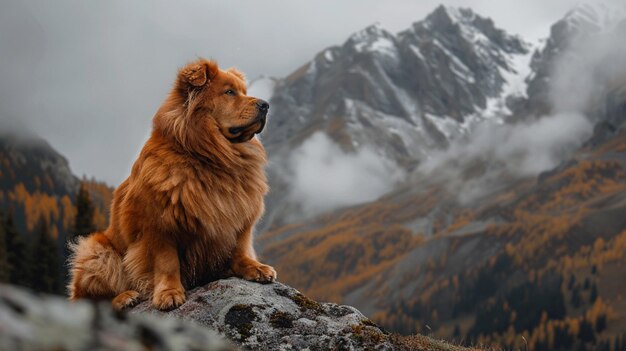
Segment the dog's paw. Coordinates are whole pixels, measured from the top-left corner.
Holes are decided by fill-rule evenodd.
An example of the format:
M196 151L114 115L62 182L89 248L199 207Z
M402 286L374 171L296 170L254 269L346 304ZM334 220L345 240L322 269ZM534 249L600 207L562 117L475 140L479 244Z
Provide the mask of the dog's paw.
M128 290L121 293L115 297L112 301L112 307L117 311L121 311L132 307L136 305L140 302L140 295L138 291Z
M154 306L160 310L170 310L178 307L185 302L185 292L180 289L172 288L155 292L153 298L152 302Z
M277 274L274 268L268 265L258 263L255 265L251 265L245 268L241 273L241 277L246 280L253 281L261 283L268 283L272 282L276 280Z

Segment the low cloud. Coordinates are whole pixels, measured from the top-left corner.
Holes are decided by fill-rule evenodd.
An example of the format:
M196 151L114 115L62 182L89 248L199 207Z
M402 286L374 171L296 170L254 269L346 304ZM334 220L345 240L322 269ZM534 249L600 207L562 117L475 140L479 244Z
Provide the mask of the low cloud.
M533 176L553 168L570 157L592 134L594 125L605 102L606 89L626 84L626 48L623 44L623 39L626 35L626 20L612 28L597 34L574 38L571 47L564 51L555 61L550 79L549 95L554 113L536 118L528 117L526 121L514 124L497 124L488 120L477 126L468 136L458 139L445 151L436 152L417 169L421 178L438 177L446 180L450 190L458 194L457 199L463 203L472 201L507 183L507 179Z
M507 125L486 122L480 125L466 138L456 141L446 150L434 154L420 166L419 172L428 177L436 175L448 179L451 190L457 192L462 203L471 201L497 188L500 182L511 177L521 177L532 176L553 168L566 158L592 134L593 125L588 119L579 113L560 113L526 123ZM479 163L483 169L477 177L466 176L469 168Z
M486 122L478 126L474 132L467 138L457 141L448 150L433 154L431 158L421 165L420 170L429 173L441 166L456 160L469 160L482 159L490 163L506 165L509 172L514 175L525 176L534 175L556 166L564 157L569 155L569 151L579 146L591 134L592 124L587 118L580 114L561 113L527 123L519 124L513 126Z
M312 136L290 155L290 167L292 173L290 199L300 205L303 212L309 217L344 206L366 202L377 198L393 189L394 185L405 177L403 173L393 162L386 159L369 149L363 148L354 153L346 153L324 133L319 132Z

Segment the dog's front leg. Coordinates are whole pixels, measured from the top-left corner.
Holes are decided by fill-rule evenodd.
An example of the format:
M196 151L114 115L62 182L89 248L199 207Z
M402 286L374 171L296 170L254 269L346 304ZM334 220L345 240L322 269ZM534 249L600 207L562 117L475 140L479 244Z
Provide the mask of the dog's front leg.
M252 228L247 228L237 239L237 245L233 253L231 261L231 269L234 275L247 280L265 283L275 281L277 274L273 267L261 263L257 260L252 241Z
M178 254L175 246L170 243L163 243L153 250L154 264L154 290L152 302L154 306L161 310L167 310L175 308L181 305L185 302L185 292L180 279L180 267Z

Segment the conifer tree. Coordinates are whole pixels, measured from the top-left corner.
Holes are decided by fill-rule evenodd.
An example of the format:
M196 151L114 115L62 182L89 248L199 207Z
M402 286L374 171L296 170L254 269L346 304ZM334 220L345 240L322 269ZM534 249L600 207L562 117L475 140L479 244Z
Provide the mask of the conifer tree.
M54 293L61 293L61 282L59 268L60 262L59 251L56 243L50 235L48 221L41 217L38 227L37 239L34 244L33 251L34 264L33 265L33 276L32 285L33 289L39 292Z
M29 256L25 239L23 235L17 231L14 221L13 215L10 210L6 217L2 222L2 224L4 231L7 254L7 259L9 266L9 282L13 284L25 286L30 286L31 261Z
M10 274L10 266L8 260L8 252L6 247L7 245L5 237L6 237L3 222L0 226L0 282L6 283L9 282ZM1 214L0 218L2 218Z
M88 190L85 183L81 183L76 199L77 213L75 219L74 233L71 234L74 241L80 236L85 236L93 233L96 229L94 225L94 212L95 210Z
M591 288L590 296L590 300L589 300L592 305L597 299L598 297L598 292L596 283L593 283L592 287Z
M580 307L582 303L582 299L579 288L578 286L574 286L574 287L572 290L571 302L574 308L578 308Z

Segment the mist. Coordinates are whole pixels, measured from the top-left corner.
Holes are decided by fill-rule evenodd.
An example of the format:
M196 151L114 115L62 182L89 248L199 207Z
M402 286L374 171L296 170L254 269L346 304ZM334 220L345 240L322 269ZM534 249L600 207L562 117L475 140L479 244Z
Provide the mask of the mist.
M393 189L394 185L405 177L404 172L392 162L384 158L368 148L362 148L354 153L346 153L324 133L318 132L306 140L300 147L293 151L289 159L292 187L290 194L290 200L301 205L301 210L309 217L344 206L361 203L373 200Z
M506 179L536 176L542 172L552 169L571 157L576 150L592 135L594 126L598 119L604 103L601 99L606 88L617 83L626 81L626 49L623 45L623 39L626 35L626 21L610 25L607 29L595 34L584 33L571 39L570 47L558 56L552 69L549 96L553 112L548 115L531 117L514 124L503 124L487 120L476 126L471 132L455 141L445 150L432 153L428 159L420 165L417 171L420 177L440 177L446 180L450 191L458 194L457 199L462 203L467 203L494 190ZM468 176L467 170L479 163L483 170L476 176Z
M74 0L21 0L17 1L0 1L0 128L21 124L50 142L52 146L69 159L72 169L80 175L86 174L116 185L128 175L132 163L149 133L152 117L169 90L178 68L199 56L213 58L226 67L238 66L251 81L261 76L285 77L326 47L342 43L351 34L377 21L393 32L405 29L434 9L440 0L398 1L392 5L374 0L343 1L321 0L308 2L283 0L261 3L247 0L219 1L123 1L89 2ZM478 13L490 17L510 33L518 33L531 40L545 36L548 26L573 6L570 0L507 2L487 0L448 0L446 5L471 7Z

